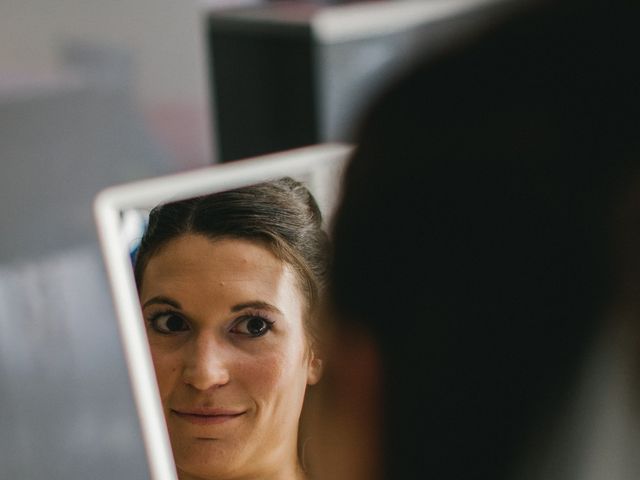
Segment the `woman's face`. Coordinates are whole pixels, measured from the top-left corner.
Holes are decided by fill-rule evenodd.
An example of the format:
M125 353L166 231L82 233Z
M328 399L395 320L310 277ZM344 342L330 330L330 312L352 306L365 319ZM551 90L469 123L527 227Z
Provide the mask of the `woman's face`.
M297 429L306 385L318 381L319 364L308 347L303 324L305 300L299 289L294 271L259 243L234 239L211 240L200 235L184 235L170 242L151 258L144 272L140 296L163 406L177 467L181 478L224 478L228 475L266 478L270 472L288 476L287 470L297 469Z

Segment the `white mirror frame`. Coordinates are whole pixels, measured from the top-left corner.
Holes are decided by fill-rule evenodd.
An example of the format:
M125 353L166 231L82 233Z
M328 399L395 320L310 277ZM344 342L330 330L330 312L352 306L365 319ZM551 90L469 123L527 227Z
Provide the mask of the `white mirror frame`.
M111 187L99 193L94 201L94 211L102 253L104 258L115 307L120 334L148 461L151 478L155 480L176 480L177 476L141 311L129 252L121 237L121 214L130 209L151 208L163 202L179 200L234 188L284 176L305 177L312 191L337 169L342 169L353 147L339 144L326 144L288 151L225 164L218 164L196 170ZM317 200L322 205L323 198Z

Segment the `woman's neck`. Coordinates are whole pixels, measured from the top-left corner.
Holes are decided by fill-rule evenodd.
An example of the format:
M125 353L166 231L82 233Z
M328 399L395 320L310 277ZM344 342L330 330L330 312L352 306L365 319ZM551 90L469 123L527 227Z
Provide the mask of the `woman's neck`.
M308 480L308 477L298 462L295 462L285 467L282 467L261 471L257 469L250 472L243 473L230 476L223 475L217 476L198 476L183 471L177 468L178 480Z

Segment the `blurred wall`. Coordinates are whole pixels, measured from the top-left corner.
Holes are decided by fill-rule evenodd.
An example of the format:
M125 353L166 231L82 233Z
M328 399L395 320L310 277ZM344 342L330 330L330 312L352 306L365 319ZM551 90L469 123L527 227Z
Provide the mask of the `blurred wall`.
M49 74L64 69L62 51L68 44L82 42L120 48L131 55L134 79L133 91L135 100L142 110L152 132L156 134L179 167L192 167L212 162L206 82L206 73L204 45L199 13L204 7L203 3L191 0L3 0L0 4L0 74L13 73L36 75ZM207 1L207 8L245 2Z

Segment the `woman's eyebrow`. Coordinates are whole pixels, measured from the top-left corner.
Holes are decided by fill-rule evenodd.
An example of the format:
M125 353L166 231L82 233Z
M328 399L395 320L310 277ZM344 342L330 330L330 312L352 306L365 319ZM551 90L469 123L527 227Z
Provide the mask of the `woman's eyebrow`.
M165 304L173 307L177 309L181 309L181 304L177 301L165 296L160 295L153 297L144 303L142 307L143 309L150 305L159 304Z
M278 308L273 305L263 301L257 300L253 301L245 302L238 304L231 307L231 312L238 312L245 309L249 308L260 309L270 311L282 315L282 312Z

